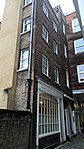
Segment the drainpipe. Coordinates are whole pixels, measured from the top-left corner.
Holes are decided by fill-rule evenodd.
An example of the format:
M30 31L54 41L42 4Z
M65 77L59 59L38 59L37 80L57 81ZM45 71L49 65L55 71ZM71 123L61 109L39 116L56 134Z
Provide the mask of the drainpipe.
M32 0L32 8L31 21L31 26L30 39L30 46L29 55L28 68L28 80L27 78L28 84L28 89L27 102L27 110L30 111L31 111L30 108L30 104L31 92L32 78L31 77L32 63L32 56L33 42L33 30L34 16L34 1L36 0Z
M32 149L31 141L32 133L31 135L32 131L31 133L32 129L31 131L31 125L32 117L30 104L31 96L31 92L32 80L31 76L32 66L32 56L33 42L33 31L34 17L34 6L35 0L32 0L32 8L31 21L31 26L30 39L30 45L29 54L28 67L28 80L27 78L28 84L28 88L27 101L27 109L30 113L30 118L29 131L29 138L28 143L29 141L28 145L28 149Z

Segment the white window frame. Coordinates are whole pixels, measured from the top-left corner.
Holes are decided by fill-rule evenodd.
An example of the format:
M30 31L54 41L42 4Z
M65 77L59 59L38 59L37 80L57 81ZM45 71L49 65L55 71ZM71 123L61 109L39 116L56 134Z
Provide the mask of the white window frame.
M23 26L22 33L24 33L30 31L31 27L31 17L29 17L23 20Z
M76 44L77 41L82 39L83 41L84 42L84 39L83 38L79 38L81 39L74 40L74 42L75 54L84 52L84 49L83 51L79 51L78 53L77 48L84 47L84 43L83 44L79 45Z
M59 46L55 40L53 40L53 50L56 55L59 55Z
M79 83L84 83L84 80L81 80L81 76L79 75L84 74L84 71L80 71L80 68L78 67L84 67L84 64L80 64L82 65L77 65L77 68L78 80Z
M31 2L32 4L32 0L24 0L24 6L29 5Z
M69 75L69 71L70 70L66 69L66 84L69 89L70 86Z
M48 39L49 33L47 29L43 24L42 26L42 36L44 40L48 43Z
M29 50L27 49L23 49L22 51L21 49L20 60L20 70L23 70L28 68L28 64L29 54ZM23 52L26 52L26 57L24 59L23 55ZM23 62L25 61L25 66L23 66Z
M53 19L53 28L55 31L56 33L57 31L57 25L55 21Z
M75 33L81 31L81 29L79 23L78 18L76 18L72 20L72 25L73 33ZM75 26L74 22L76 19L77 23Z
M58 85L59 83L59 67L58 69L55 65L54 67L54 75L55 81Z
M42 73L46 75L47 76L49 76L49 64L48 59L43 53L42 55Z
M64 55L67 59L68 57L68 52L67 54L68 50L67 52L67 47L65 43L64 45Z
M66 27L64 22L62 22L63 28L63 33L66 34Z
M42 8L44 13L48 19L49 14L48 9L44 1L43 2L43 8Z
M55 134L59 132L59 115L58 102L55 98L55 100L50 96L51 97L47 96L41 95L39 97L39 138L43 137L44 136L50 135L51 134Z

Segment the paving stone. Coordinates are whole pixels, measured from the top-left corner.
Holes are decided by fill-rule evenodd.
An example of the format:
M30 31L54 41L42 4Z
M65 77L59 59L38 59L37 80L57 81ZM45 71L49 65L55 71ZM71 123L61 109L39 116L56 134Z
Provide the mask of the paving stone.
M64 144L59 146L60 147L54 148L57 149L84 149L84 133L81 133L81 134L74 138L73 138L71 142L68 142Z

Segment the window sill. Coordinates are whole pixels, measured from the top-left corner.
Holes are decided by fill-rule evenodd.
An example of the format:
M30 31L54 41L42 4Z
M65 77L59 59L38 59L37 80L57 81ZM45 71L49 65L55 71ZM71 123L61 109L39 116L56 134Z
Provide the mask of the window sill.
M48 76L42 72L43 75L48 78L51 79L51 78L52 77Z
M67 88L71 90L71 88L67 86Z
M20 36L30 32L30 31L31 30L20 33Z
M84 83L84 81L80 81L77 83L82 84Z
M28 3L30 4L24 5L23 4L23 9L30 5L32 2Z
M49 41L48 43L42 36L42 38L49 47L50 47Z
M49 15L47 16L43 10L44 17L45 16L46 17L49 22L50 20Z
M68 57L64 56L67 61L68 59Z
M76 56L83 54L84 54L84 51L80 52L75 53L75 55L78 55Z
M66 33L63 32L63 33L66 37Z
M40 134L39 137L40 138L46 137L52 135L60 133L59 129L58 131L56 131L44 134Z
M55 80L55 82L56 84L60 86L61 86L61 84L56 82Z
M55 30L54 26L53 28L56 34L58 31L59 30Z
M67 37L67 34L65 33L61 30L63 35L66 37Z
M20 72L28 70L28 68L23 68L25 69L19 69L18 68L17 73Z
M81 30L77 31L73 31L73 35L74 34L81 32Z
M57 54L54 52L54 53L59 59L59 54Z

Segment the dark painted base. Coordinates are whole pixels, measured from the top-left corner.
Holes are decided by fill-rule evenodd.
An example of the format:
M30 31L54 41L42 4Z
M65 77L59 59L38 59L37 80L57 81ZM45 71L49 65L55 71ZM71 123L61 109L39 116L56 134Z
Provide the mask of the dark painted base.
M56 134L45 137L39 139L39 149L52 149L57 146L60 145L60 133L59 133L57 134Z

